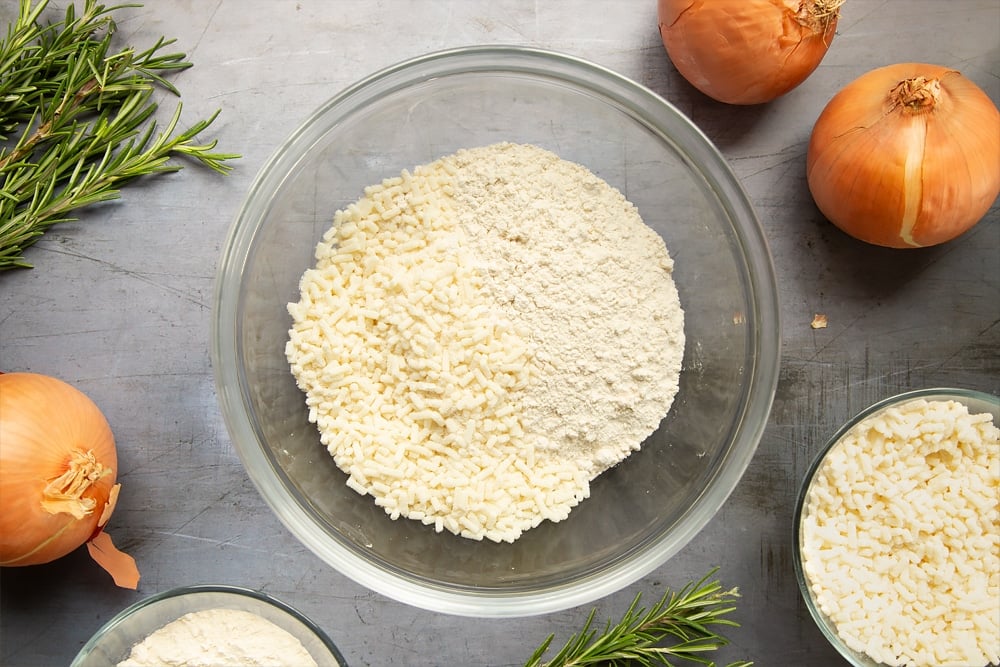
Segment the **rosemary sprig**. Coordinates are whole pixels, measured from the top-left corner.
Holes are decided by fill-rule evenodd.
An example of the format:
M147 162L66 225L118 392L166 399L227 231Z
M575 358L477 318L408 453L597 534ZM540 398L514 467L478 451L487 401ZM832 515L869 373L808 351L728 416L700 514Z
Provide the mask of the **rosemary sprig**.
M717 568L701 579L675 592L667 590L659 601L648 610L638 607L642 594L637 594L619 622L612 626L610 620L600 635L593 627L596 611L592 610L580 632L571 636L564 646L550 659L542 661L555 635L551 635L538 647L524 667L569 667L591 665L618 667L629 665L676 667L676 660L714 667L715 663L704 655L728 644L728 640L716 631L717 626L738 627L737 623L726 616L735 610L735 600L739 597L737 589L723 590L719 581L708 581ZM750 667L751 662L740 661L731 663L727 667Z
M73 3L68 4L62 22L42 24L40 18L49 0L20 0L20 13L0 43L0 270L30 266L21 254L53 225L77 219L72 212L94 203L119 199L121 187L138 177L181 170L181 164L167 161L174 155L186 156L223 175L232 168L225 161L238 158L238 154L214 152L216 141L198 143L197 136L216 119L218 112L184 130L178 130L182 107L179 101L172 117L160 133L151 117L158 108L152 97L157 87L179 96L178 90L163 77L191 66L184 54L164 52L174 41L162 38L143 52L130 47L115 51L112 43L116 25L111 15L115 10L139 5L104 6L95 0L84 0L79 16Z

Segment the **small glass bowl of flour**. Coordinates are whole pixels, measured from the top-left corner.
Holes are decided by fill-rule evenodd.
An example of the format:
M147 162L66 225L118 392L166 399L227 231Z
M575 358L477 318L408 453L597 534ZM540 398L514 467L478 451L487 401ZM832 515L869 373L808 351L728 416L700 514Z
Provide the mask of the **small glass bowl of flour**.
M154 595L125 609L96 632L71 663L71 667L144 667L148 665L196 665L255 667L344 667L346 663L337 648L322 630L300 612L281 601L261 592L238 587L218 585L200 585L176 588Z

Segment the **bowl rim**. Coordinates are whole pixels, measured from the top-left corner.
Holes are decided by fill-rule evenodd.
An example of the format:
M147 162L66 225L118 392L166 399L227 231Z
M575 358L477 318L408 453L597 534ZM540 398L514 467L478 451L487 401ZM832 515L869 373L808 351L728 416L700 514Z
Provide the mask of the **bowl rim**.
M104 635L120 625L139 610L153 606L165 600L192 595L219 593L230 596L251 598L281 610L305 626L322 644L342 667L348 667L345 659L328 634L311 619L302 612L288 603L263 591L247 587L224 584L195 584L175 587L150 595L127 606L102 625L88 640L75 657L70 667L77 667L99 644Z
M827 456L857 424L892 407L918 399L937 400L956 400L968 406L967 401L972 401L979 405L976 410L991 411L995 421L1000 415L1000 397L980 390L941 386L903 391L877 401L858 412L838 428L812 459L798 491L792 517L792 562L801 597L815 624L833 648L854 667L885 667L883 663L878 662L866 654L853 650L840 639L833 623L818 607L812 594L802 563L801 544L802 521L805 517L805 505L814 477L825 461Z
M306 546L329 565L365 587L400 602L433 611L475 617L507 617L543 614L590 602L625 587L659 567L683 547L713 518L737 485L755 453L767 423L776 390L780 365L780 318L775 271L767 239L748 195L726 160L705 134L670 102L648 88L609 69L579 57L545 49L501 44L450 48L407 59L369 75L332 96L293 131L261 167L230 228L222 250L216 278L211 351L217 394L232 442L249 477L279 520ZM544 77L600 94L632 112L632 118L674 145L683 147L683 159L705 165L698 171L731 221L735 219L733 240L746 262L746 290L749 299L746 374L748 379L723 465L707 479L706 488L670 529L675 541L668 550L655 540L607 566L587 570L574 580L540 590L458 590L393 569L386 571L344 544L319 544L305 538L311 526L310 511L294 502L276 503L277 498L286 499L280 473L258 442L239 372L229 360L238 348L238 299L226 300L227 286L240 285L258 223L247 220L249 203L281 182L284 167L295 164L295 147L308 140L309 131L320 119L345 107L348 114L357 112L349 105L375 86L394 91L438 76L490 71ZM666 136L655 123L664 114L680 125L681 135ZM269 476L254 470L269 470Z

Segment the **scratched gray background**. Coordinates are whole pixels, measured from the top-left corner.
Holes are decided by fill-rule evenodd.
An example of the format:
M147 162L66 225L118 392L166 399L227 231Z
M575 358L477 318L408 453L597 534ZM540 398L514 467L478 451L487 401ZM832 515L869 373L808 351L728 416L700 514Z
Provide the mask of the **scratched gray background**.
M718 659L750 658L760 665L841 665L812 624L799 598L790 558L792 504L798 485L812 456L839 424L869 403L901 390L951 384L1000 394L1000 212L996 204L974 231L940 248L906 252L885 251L850 240L822 219L809 197L803 172L806 145L813 121L834 91L863 72L896 61L926 61L957 68L1000 100L1000 4L995 0L848 0L832 50L810 80L780 100L754 108L727 107L703 97L678 76L660 44L653 0L378 0L153 0L117 14L124 41L149 46L159 35L174 36L196 66L174 79L184 94L184 118L192 120L223 109L210 134L245 156L228 179L193 168L127 190L123 202L92 210L81 222L50 232L29 254L37 269L0 274L0 369L57 374L88 392L106 412L118 439L123 494L109 531L120 547L137 557L143 576L138 592L117 589L81 550L55 564L0 572L0 663L8 667L66 665L96 628L139 598L179 585L213 582L260 588L302 609L330 633L353 665L519 665L550 631L564 637L583 623L588 607L527 619L487 620L456 618L408 607L368 591L327 567L289 535L251 486L230 443L217 406L208 352L214 274L221 244L245 191L264 160L309 111L353 81L399 60L448 46L511 43L555 49L592 60L638 81L671 100L709 135L743 181L764 225L777 269L783 325L783 368L771 419L756 457L737 489L715 519L672 561L636 584L599 602L601 620L619 614L638 590L652 597L665 586L679 586L717 564L724 584L739 586L743 595L732 645ZM17 12L15 0L1 0L3 25ZM827 329L809 328L814 312L828 315Z

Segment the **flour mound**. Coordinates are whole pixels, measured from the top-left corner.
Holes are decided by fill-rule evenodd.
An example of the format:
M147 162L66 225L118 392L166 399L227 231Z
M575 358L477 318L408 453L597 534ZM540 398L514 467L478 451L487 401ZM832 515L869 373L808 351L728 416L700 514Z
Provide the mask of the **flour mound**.
M454 166L454 204L488 293L502 314L529 330L536 375L521 401L522 420L533 445L587 470L592 478L629 455L657 428L676 395L684 345L683 315L672 277L673 263L660 235L644 224L637 210L621 193L583 167L530 145L503 144L462 151L444 161Z
M316 250L316 266L302 276L299 302L288 305L294 322L285 352L322 441L357 492L370 495L392 518L407 517L468 538L512 541L544 520L560 521L589 494L591 480L638 449L667 413L676 394L684 347L683 314L672 278L673 263L660 236L644 224L637 210L621 193L583 167L532 145L503 143L460 151L366 189L364 198L335 214L334 224Z
M118 663L116 667L317 667L317 663L298 639L284 629L252 612L225 608L214 608L187 613L159 628L133 647L126 659Z

